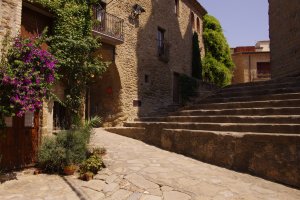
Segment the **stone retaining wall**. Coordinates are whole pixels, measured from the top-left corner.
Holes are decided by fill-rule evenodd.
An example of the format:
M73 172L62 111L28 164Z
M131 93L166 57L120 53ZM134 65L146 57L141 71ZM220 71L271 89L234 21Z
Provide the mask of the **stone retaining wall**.
M161 130L160 126L145 128L117 130L108 129L108 131L143 141L149 144L154 145L172 152L178 153L192 157L201 161L242 172L248 173L274 181L295 187L300 188L300 137L295 135L271 134L235 134L225 133L219 134L211 132L202 132L190 130Z

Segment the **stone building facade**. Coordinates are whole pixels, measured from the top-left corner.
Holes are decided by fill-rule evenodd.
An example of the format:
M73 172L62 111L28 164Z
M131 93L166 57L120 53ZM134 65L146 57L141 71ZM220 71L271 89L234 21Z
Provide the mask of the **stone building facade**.
M235 65L235 68L232 81L232 84L261 81L269 80L271 76L270 52L270 41L260 41L254 46L248 46L232 48L232 58Z
M100 77L93 77L93 84L88 88L86 98L86 117L91 117L97 115L103 118L104 126L115 126L126 120L132 120L139 116L144 116L160 108L180 102L179 79L180 74L191 76L192 52L192 36L194 31L198 32L200 40L201 54L204 55L204 46L202 38L203 17L207 11L195 0L135 0L113 1L99 0L101 7L95 9L95 18L100 22L92 30L94 34L102 38L102 47L98 52L104 60L110 63L108 70ZM41 14L48 16L40 10L30 6L26 6L26 1L23 1L23 11L22 7L22 0L0 0L0 40L2 40L5 33L9 30L15 35L20 33L21 27L22 15L27 8ZM41 125L43 133L52 133L54 128L59 128L63 119L63 109L56 101L45 102L41 115ZM64 96L63 87L59 82L54 89L55 93L63 100Z
M106 73L91 86L90 91L88 108L90 115L98 115L104 117L105 126L115 126L126 120L131 120L138 116L144 116L162 107L180 102L180 97L178 89L178 74L185 74L191 76L192 50L192 37L193 31L197 31L202 36L202 29L203 17L206 13L205 9L195 0L166 0L162 1L150 0L127 0L125 1L114 1L104 6L107 13L115 15L123 21L123 40L115 45L109 40L103 42L102 55L108 59L112 63ZM133 19L134 5L139 5L144 11L140 15ZM160 56L158 46L161 41L164 47L166 55ZM204 50L202 38L200 37L200 48ZM100 31L100 36L103 36Z
M298 0L269 0L269 17L271 48L271 56L272 74L272 78L278 78L291 75L300 75L300 22L299 17L300 9L300 5Z

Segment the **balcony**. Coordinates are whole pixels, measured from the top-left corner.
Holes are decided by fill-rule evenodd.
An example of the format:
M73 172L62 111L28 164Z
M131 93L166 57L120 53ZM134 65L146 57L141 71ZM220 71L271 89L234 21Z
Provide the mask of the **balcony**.
M106 12L102 8L96 7L94 9L94 16L96 20L93 27L93 33L100 36L102 40L102 42L114 45L121 44L124 42L124 38L123 27L124 20L118 17L113 15Z

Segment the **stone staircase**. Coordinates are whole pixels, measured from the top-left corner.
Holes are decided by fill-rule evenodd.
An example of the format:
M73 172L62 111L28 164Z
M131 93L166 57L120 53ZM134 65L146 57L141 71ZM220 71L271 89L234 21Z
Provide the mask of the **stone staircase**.
M105 130L115 133L143 141L164 149L189 156L205 162L235 170L248 173L274 181L300 188L300 77L288 77L278 80L274 80L263 82L249 83L236 85L224 88L205 99L199 101L193 105L184 108L165 117L153 117L139 118L132 122L125 122L123 127L108 128Z

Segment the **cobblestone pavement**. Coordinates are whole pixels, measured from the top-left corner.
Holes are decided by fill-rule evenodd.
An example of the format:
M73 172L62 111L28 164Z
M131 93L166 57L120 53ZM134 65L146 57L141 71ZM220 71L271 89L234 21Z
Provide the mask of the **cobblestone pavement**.
M300 190L293 189L288 187L248 175L235 172L211 165L200 162L184 156L162 150L135 140L106 132L101 129L97 129L95 134L92 139L92 145L107 148L107 155L103 158L107 167L96 175L92 181L84 182L78 179L74 176L63 177L52 175L33 175L24 173L19 173L16 180L8 181L0 185L0 199L18 199L26 200L43 199L47 200L54 199L86 200L90 199L95 200L176 200L274 200L300 200Z

